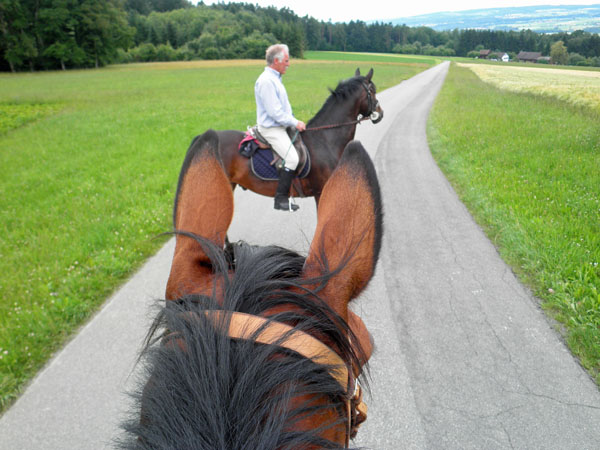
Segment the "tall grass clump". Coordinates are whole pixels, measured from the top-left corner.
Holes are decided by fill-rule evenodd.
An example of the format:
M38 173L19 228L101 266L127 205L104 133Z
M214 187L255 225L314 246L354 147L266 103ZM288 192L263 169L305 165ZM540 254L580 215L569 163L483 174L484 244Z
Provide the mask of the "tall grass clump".
M254 82L265 66L262 61L215 61L123 65L99 70L0 75L0 276L0 411L4 410L16 397L25 384L60 346L146 258L165 241L154 237L171 229L171 209L180 166L192 138L208 129L243 129L255 123ZM358 63L294 61L284 79L297 117L307 120L316 113L339 80L353 75ZM426 67L360 62L364 72L375 67L374 80L380 89L395 85Z
M510 92L485 84L471 71L453 65L433 109L428 126L430 145L434 156L464 202L498 248L501 255L543 303L543 307L559 321L569 346L600 384L600 133L598 109L573 106L554 98L531 94Z

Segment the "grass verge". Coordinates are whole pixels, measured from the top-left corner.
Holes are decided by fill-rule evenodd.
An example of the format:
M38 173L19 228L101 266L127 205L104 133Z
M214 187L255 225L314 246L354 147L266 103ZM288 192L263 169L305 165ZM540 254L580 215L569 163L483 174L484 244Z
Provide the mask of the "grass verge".
M262 61L220 61L125 65L96 70L0 75L0 263L0 412L8 407L29 380L64 342L142 262L165 241L154 236L171 229L171 210L179 169L188 146L194 136L208 129L244 129L255 122L254 83L264 66ZM294 60L284 80L296 115L306 121L316 113L339 80L351 77L358 65L365 72L374 66L374 79L379 91L394 85L428 67L370 61L303 62Z
M600 385L600 175L600 140L599 115L597 110L570 105L557 99L533 94L507 92L484 83L468 69L453 66L432 111L428 127L430 146L436 160L464 202L498 248L501 255L543 303L543 307L561 323L569 347Z

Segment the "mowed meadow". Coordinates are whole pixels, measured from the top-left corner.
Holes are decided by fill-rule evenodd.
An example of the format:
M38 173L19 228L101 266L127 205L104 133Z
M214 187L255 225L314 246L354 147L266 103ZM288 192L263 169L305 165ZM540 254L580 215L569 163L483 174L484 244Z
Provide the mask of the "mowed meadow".
M12 74L0 74L0 277L0 412L9 406L30 379L64 343L140 265L164 243L166 237L158 235L171 230L172 205L180 166L192 138L208 129L243 129L255 123L254 82L265 66L262 61L191 62L119 65L98 70ZM338 55L327 60L294 60L284 79L296 116L306 121L316 113L340 80L353 76L357 66L365 73L372 67L378 91L397 84L436 63L433 59L406 60L382 56L368 62L364 57Z
M600 72L514 67L500 65L472 65L461 67L453 64L431 114L428 126L428 136L432 153L468 208L496 246L504 259L542 302L544 308L558 321L557 325L574 353L600 384L600 100Z

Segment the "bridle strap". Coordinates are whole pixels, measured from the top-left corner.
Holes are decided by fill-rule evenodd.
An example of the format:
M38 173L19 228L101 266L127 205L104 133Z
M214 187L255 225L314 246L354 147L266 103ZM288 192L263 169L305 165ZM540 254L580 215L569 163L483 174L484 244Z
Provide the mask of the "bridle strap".
M349 388L349 372L347 366L337 353L317 339L306 333L295 329L290 325L245 313L219 310L206 310L201 312L217 326L222 322L225 316L229 316L229 328L227 332L228 336L235 339L250 340L263 344L279 346L294 351L316 363L329 366L331 375L347 393Z
M368 110L367 114L364 116L368 117L373 113L377 105L378 104L374 104L370 89L368 88L370 87L368 83L367 82L363 82L363 86L367 94Z
M315 127L306 128L305 131L315 131L327 129L337 128L345 126L355 125L361 122L369 119L369 118L368 114L367 116L351 121L341 123L326 125Z
M338 383L347 394L345 400L347 420L346 433L346 447L349 447L349 441L356 433L360 424L366 420L367 407L362 398L362 389L345 363L334 350L314 337L289 325L258 316L240 312L217 310L205 310L200 312L217 327L223 324L224 320L228 319L228 326L227 335L234 339L248 340L267 345L276 345L291 350L316 363L328 366L330 374ZM192 313L183 313L192 320Z

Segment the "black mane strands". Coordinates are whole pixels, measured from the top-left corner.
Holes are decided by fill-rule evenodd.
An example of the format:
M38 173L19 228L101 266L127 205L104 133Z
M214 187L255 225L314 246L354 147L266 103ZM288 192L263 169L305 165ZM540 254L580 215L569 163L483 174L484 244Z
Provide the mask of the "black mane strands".
M123 426L128 436L117 443L121 448L138 449L298 449L312 445L321 448L338 448L337 444L326 441L318 436L320 430L301 432L290 429L295 422L322 409L313 405L301 404L295 410L290 409L290 399L303 395L327 398L327 407L339 410L340 423L344 421L346 392L330 374L327 366L317 363L276 345L257 344L249 340L233 340L220 331L228 328L229 315L223 314L218 324L200 311L220 309L258 315L276 306L285 306L284 311L271 316L272 320L292 324L295 328L326 339L345 361L358 365L358 358L347 340L351 333L347 324L308 286L321 285L327 281L327 277L317 280L302 280L301 276L305 258L294 252L277 246L257 247L242 243L230 244L226 251L217 248L209 241L196 237L211 259L216 277L222 277L222 305L216 298L196 295L169 302L161 309L142 358L144 374L140 387L134 395L142 418L137 413Z

